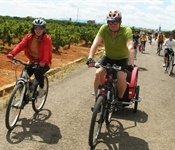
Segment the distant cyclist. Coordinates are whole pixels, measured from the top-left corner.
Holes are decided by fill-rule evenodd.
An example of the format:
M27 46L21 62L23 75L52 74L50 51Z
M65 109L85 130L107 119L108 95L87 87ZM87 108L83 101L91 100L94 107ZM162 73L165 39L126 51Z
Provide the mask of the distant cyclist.
M140 44L140 36L138 32L139 31L135 31L133 35L133 40L134 44L135 56L134 54L135 61L137 59L137 55L138 47Z
M151 46L152 43L152 34L150 33L148 33L148 39Z
M165 37L163 33L161 32L159 32L157 39L157 45L158 43L157 48L157 54L160 46L161 48L164 42L165 38Z
M157 30L154 34L155 42L157 39L158 33Z
M165 41L163 45L165 45L164 56L164 62L163 67L167 66L165 65L166 63L167 57L169 53L173 53L172 54L174 57L174 53L173 49L175 46L175 40L173 39L173 35L171 34L169 34L169 38L165 40Z
M144 31L140 37L140 39L142 47L141 50L142 48L141 52L145 51L146 44L147 40L147 36L145 32Z

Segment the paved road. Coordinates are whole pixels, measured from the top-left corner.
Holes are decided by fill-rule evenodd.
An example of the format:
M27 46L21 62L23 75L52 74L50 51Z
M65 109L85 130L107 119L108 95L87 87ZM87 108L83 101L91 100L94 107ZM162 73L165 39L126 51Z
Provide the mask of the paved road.
M88 141L88 133L91 116L90 106L94 103L94 99L91 95L93 87L93 77L95 69L93 68L89 69L85 66L80 67L65 78L61 80L50 80L50 87L48 99L43 111L38 114L34 114L30 104L23 110L16 128L9 133L5 127L4 118L5 110L0 111L0 118L1 120L0 125L1 129L0 136L1 142L0 149L5 150L34 150L32 149L41 150L89 150ZM109 130L107 130L104 125L100 139L95 149L98 150L173 150L175 146L175 110L174 112L175 104L174 100L175 94L174 90L175 88L175 76L169 77L164 71L162 66L163 62L163 58L155 54L156 46L154 42L153 45L147 45L145 54L138 54L138 58L135 63L140 67L139 76L139 84L141 88L140 93L142 100L139 104L137 114L132 114L132 106L125 109L119 114L115 115L113 119Z

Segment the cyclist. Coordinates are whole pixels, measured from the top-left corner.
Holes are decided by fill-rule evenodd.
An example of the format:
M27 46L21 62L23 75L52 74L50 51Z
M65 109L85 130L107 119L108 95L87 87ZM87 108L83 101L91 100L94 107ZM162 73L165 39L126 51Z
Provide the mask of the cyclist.
M172 56L174 56L174 52L173 49L175 46L175 40L173 38L173 34L170 33L169 36L169 38L165 40L164 44L162 45L165 45L164 54L164 62L163 67L167 66L165 65L166 63L167 57L169 53L172 53Z
M47 34L46 33L46 23L43 19L39 18L36 18L32 23L33 25L31 29L31 33L25 35L25 36L21 42L16 45L14 49L7 54L7 58L11 59L20 52L24 50L24 52L29 61L29 63L33 64L38 63L39 65L39 67L35 69L31 67L27 68L27 73L28 71L29 76L31 76L34 74L36 79L39 83L39 88L40 86L38 98L39 97L42 97L45 93L44 88L43 90L44 84L44 73L46 73L50 68L52 56L52 41L49 35Z
M140 39L142 47L141 53L142 51L142 54L144 50L145 52L145 48L147 40L147 36L145 32L142 32L141 37L140 35Z
M164 43L165 38L162 32L159 32L157 39L157 44L158 42L157 49L157 54L160 46L162 47L163 42Z
M148 33L148 39L151 46L152 43L152 34L150 33Z
M159 31L155 31L154 35L155 41L157 40L158 32Z
M115 64L121 66L128 66L131 71L133 69L134 61L134 51L133 36L132 31L130 27L127 27L121 26L122 19L122 15L120 11L116 10L114 11L109 11L106 18L107 22L107 24L102 25L97 34L90 49L89 55L86 64L90 67L94 66L95 60L94 62L93 58L98 47L101 43L104 43L105 51L104 49L104 54L100 61L101 65L107 65L108 63L112 65ZM118 82L117 80L118 97L121 105L122 100L123 102L123 97L127 86L126 77L127 77L127 73L123 71L119 71L117 75ZM94 82L94 90L96 96L97 92L98 87L101 83L101 78L104 76L105 72L104 68L100 67L102 68L97 69L96 72Z
M140 37L138 31L135 31L133 35L133 39L134 45L135 54L134 57L136 61L137 58L137 51L138 47L140 44Z

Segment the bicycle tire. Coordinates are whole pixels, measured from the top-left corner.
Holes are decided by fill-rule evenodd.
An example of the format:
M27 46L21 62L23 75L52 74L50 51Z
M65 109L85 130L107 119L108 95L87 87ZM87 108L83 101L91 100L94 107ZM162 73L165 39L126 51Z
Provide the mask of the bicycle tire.
M19 84L15 86L11 94L7 108L6 107L5 123L7 129L10 130L14 129L15 126L18 120L21 113L22 106L21 108L20 103L20 99L21 99L23 95L21 94L21 90L22 91L24 87L20 84Z
M166 61L165 68L166 73L169 69L169 55Z
M49 87L49 83L48 78L45 74L44 79L44 87L45 93L40 99L37 95L36 97L33 101L32 99L32 107L35 112L40 112L44 106L47 98ZM38 96L38 94L39 86L37 86L36 91Z
M134 102L134 108L133 113L136 113L138 108L138 102L139 98L140 86L136 86L136 92L135 99L138 100Z
M172 56L170 56L169 65L168 75L171 76L173 69L174 62Z
M157 52L158 50L158 56L160 56L160 54L161 48L159 46Z
M95 147L95 146L97 143L98 137L101 131L102 125L104 121L103 116L104 111L104 107L103 105L105 100L104 96L99 96L96 101L93 111L90 125L89 134L89 145L91 148Z
M115 109L115 105L113 104L105 103L109 106L107 106L108 110L107 108L106 110L105 117L104 115L106 125L109 125L111 121L112 116ZM112 95L111 96L112 101L114 99L116 99L117 92L116 87L116 85L117 84L113 85L113 90L111 90Z
M115 106L114 105L110 105L110 108L107 109L105 116L105 121L106 125L109 125L111 121L112 116L115 109Z

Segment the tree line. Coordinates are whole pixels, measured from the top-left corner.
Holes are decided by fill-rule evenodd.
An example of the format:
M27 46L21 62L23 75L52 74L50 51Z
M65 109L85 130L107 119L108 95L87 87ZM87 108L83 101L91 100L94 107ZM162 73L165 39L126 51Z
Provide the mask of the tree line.
M61 20L45 19L47 23L46 28L46 32L51 36L53 44L53 49L55 52L59 52L60 47L68 46L69 49L71 45L72 44L77 44L81 42L79 41L84 41L86 46L93 41L98 30L101 25L99 24L93 24L74 22ZM2 50L5 46L6 45L11 46L16 44L20 41L21 41L25 34L29 33L31 31L32 25L32 21L36 18L29 17L23 18L19 17L1 16L0 17L0 45L1 43L0 49Z
M72 22L67 20L63 20L45 19L47 23L46 28L47 33L51 36L53 44L53 51L58 52L60 48L66 46L70 49L71 44L78 44L82 41L86 42L85 43L85 47L92 43L99 28L100 28L101 24L88 23ZM7 43L8 47L16 44L20 41L21 41L25 34L29 33L31 31L32 25L32 21L36 18L30 17L24 17L26 18L18 17L4 16L0 16L0 51L4 48ZM131 27L133 31L136 30L144 30L133 27ZM144 29L145 32L150 32L150 29ZM175 29L173 32L175 37Z

